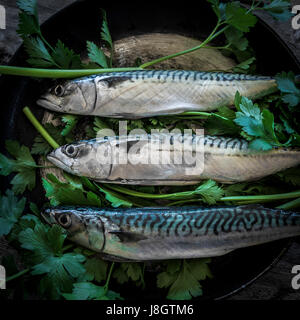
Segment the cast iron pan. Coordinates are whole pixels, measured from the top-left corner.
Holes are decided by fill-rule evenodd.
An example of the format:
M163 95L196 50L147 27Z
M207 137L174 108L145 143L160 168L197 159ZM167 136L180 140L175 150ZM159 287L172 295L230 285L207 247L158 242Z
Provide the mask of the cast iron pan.
M113 39L117 40L127 36L152 32L176 33L204 40L215 24L216 18L209 5L203 1L198 1L197 9L185 2L184 6L173 2L171 6L160 6L156 8L153 4L148 9L146 5L138 6L126 1L122 4L117 4L113 1L105 2L85 0L77 2L56 14L43 25L43 31L47 39L56 43L57 37L69 46L79 52L84 51L86 40L98 41L99 37L100 8L104 8L107 12L108 19ZM290 241L286 240L238 250L219 258L215 258L210 265L214 278L203 282L204 295L201 299L221 299L236 292L255 280L273 265L287 249ZM1 120L1 152L6 153L4 149L4 140L9 139L16 139L23 144L31 146L36 131L22 113L22 107L29 105L36 116L41 119L44 111L34 103L41 93L42 82L27 78L8 76L2 76L0 82L2 115ZM261 21L257 25L249 35L249 40L257 55L257 73L267 75L274 75L278 72L292 70L299 75L299 64L287 47L276 34ZM130 285L119 285L112 282L112 286L125 298L131 300L148 300L166 297L166 291L155 289L155 273L149 272L146 278L146 289L142 291ZM45 200L39 177L37 177L38 187L32 192L25 195L41 206ZM22 46L11 60L11 65L25 66L26 56ZM2 191L9 187L9 178L2 179L1 186Z

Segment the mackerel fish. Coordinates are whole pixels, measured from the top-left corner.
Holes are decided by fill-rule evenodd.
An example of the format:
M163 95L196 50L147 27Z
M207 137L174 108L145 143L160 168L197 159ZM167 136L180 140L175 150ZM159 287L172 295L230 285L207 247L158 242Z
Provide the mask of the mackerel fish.
M106 137L76 142L63 146L51 152L47 159L60 168L74 175L84 176L99 182L106 183L141 185L187 185L196 184L205 179L211 179L223 183L233 183L257 180L261 178L300 164L300 151L296 149L279 148L268 151L258 151L250 149L247 141L231 138L218 137L199 135L190 135L159 133L160 134Z
M53 87L40 97L37 104L53 111L74 114L119 118L134 119L164 115L170 115L190 111L209 111L214 110L221 106L233 105L236 92L239 91L241 95L253 99L261 97L277 90L277 84L273 77L213 72L204 72L177 70L166 71L154 70L143 70L139 71L104 73L92 76L67 81Z
M54 207L45 209L42 215L49 224L57 224L65 229L70 240L78 244L100 253L107 259L115 261L141 261L209 257L220 256L236 249L265 243L284 238L300 235L300 214L295 212L287 212L277 209L271 209L258 205L248 205L233 207L166 207L113 209L105 208Z

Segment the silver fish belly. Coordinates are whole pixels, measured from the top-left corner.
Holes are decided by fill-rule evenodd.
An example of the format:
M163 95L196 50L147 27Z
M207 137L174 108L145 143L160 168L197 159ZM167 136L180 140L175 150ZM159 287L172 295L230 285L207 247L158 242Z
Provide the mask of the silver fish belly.
M221 106L233 105L236 92L239 91L241 95L254 99L276 91L277 87L275 79L271 77L236 74L215 73L177 70L168 71L152 70L141 70L141 71L106 73L79 79L68 81L52 88L36 102L41 106L59 112L107 117L134 119L153 116L177 114L187 111L207 111L214 110Z
M56 207L46 209L42 214L48 223L61 225L67 232L69 239L92 250L104 254L112 259L118 258L136 261L207 257L220 256L236 249L260 244L284 238L300 235L300 213L265 208L258 205L249 205L234 207L210 207L206 208L196 207L143 208L131 209L86 208L68 207Z
M250 149L247 141L237 139L197 135L186 135L159 134L153 135L109 137L77 142L60 147L48 155L48 159L57 166L73 174L86 177L104 183L110 183L144 185L183 185L196 184L205 179L211 179L224 183L233 183L245 181L257 180L261 178L300 164L300 151L282 148L261 152Z

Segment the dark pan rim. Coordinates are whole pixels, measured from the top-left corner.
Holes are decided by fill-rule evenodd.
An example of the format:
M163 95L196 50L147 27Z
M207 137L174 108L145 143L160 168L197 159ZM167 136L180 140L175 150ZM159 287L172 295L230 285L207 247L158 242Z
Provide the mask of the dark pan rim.
M226 294L216 298L213 299L217 301L219 300L223 300L229 298L238 293L244 289L248 287L264 275L273 268L275 267L275 266L289 249L292 243L291 239L282 249L281 251L268 266L259 273L252 279L247 282L243 285L236 289Z
M287 243L283 244L280 253L276 255L270 263L259 272L253 278L237 288L232 290L227 293L220 296L214 297L213 300L223 300L228 298L239 292L253 283L262 276L268 271L276 265L276 264L288 250L292 242L292 239ZM287 44L283 40L273 28L272 28L264 21L257 15L258 21L262 26L266 29L273 34L276 39L285 50L290 57L293 61L298 67L300 70L300 62ZM89 0L79 0L75 2L66 6L51 16L42 23L42 27L55 20L59 16L64 14L71 9L77 5L82 4ZM23 48L23 43L22 43L15 52L7 64L12 66L20 53L22 52ZM2 84L8 75L0 75L0 87ZM201 296L200 299L195 298L190 301L201 301Z

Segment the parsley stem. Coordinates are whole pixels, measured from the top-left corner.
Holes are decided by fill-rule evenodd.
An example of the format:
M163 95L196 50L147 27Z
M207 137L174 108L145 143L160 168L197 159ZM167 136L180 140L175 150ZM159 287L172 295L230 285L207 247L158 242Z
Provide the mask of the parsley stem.
M228 46L230 45L226 45L226 46L217 47L211 46L204 46L205 49L213 49L224 50L228 50L232 52L233 52L235 51Z
M184 203L192 203L202 201L202 200L198 198L193 198L195 199L189 199L176 201L168 204L166 206L170 207L173 206L180 205Z
M280 209L287 210L295 208L300 207L300 198L296 198L298 199L295 199L279 206L276 208Z
M24 110L23 111L26 116L37 130L50 145L55 149L59 147L59 146L57 143L49 134L40 123L28 107L26 107L22 109Z
M196 112L191 111L193 112L184 112L180 114L177 118L184 119L205 119L213 116L217 118L219 118L223 120L229 120L229 119L220 115L216 113L200 112Z
M117 192L123 193L131 196L143 198L154 199L168 199L187 198L192 197L194 193L194 191L188 191L175 193L167 194L151 194L140 192L122 187L110 185L106 187Z
M178 120L202 120L207 119L207 117L199 116L188 116L190 117L182 116L175 116L174 118Z
M174 119L183 119L187 120L192 119L206 119L211 116L215 114L214 113L200 112L184 112L173 116ZM161 117L167 117L170 115L161 115ZM216 116L218 116L217 114Z
M246 200L244 201L253 200L258 201L262 200L262 201L266 200L270 201L275 200L279 200L295 198L300 197L300 190L297 190L297 191L286 193L279 194L265 195L242 196L238 196L224 197L219 200L224 201L241 201Z
M86 177L80 177L81 181L83 185L84 186L91 190L92 191L96 193L98 192L98 190L94 184Z
M264 10L264 8L260 8L259 5L263 2L261 1L257 1L256 5L255 2L255 0L253 0L253 2L250 9L247 11L250 12L256 10Z
M144 206L138 203L133 200L129 199L127 199L123 196L115 193L116 192L112 192L113 188L109 188L108 186L108 188L101 186L101 187L97 184L96 183L97 188L101 191L105 193L106 192L110 194L115 197L127 202L131 203L137 207L142 207Z
M167 194L159 194L161 195L144 193L118 186L113 186L109 185L108 188L117 192L123 193L131 196L152 199L170 199L168 200L175 199L187 199L198 196L196 192L194 191L189 191ZM257 201L268 202L268 201L288 199L300 197L300 190L296 191L287 193L278 194L264 195L242 196L223 197L219 200L224 202L229 201L245 201L253 203ZM174 202L170 205L176 205L185 202L191 202L200 201L200 199L191 199L189 200L183 200Z
M141 65L140 68L146 68L153 65L169 59L170 59L189 53L193 52L202 48L206 46L207 42L208 43L221 34L228 28L229 28L229 25L226 26L217 32L217 30L221 24L220 19L217 23L217 24L211 33L207 38L205 41L204 41L199 45L195 47L182 51L166 56L147 62Z
M106 280L106 282L104 286L105 290L105 295L106 293L107 292L110 280L114 266L115 263L113 261L112 264L111 264L108 276Z
M64 252L68 250L73 247L74 247L74 244L69 244L65 246L62 248L63 253Z
M25 269L11 276L6 278L6 282L8 282L22 276L23 275L30 271L30 268L26 268L28 269Z
M92 69L75 69L71 70L61 69L51 69L31 68L11 66L0 66L0 74L3 74L21 76L35 77L42 78L74 78L87 76L95 74L110 72L121 72L141 70L141 68L134 67L130 68L124 68Z
M144 289L145 288L144 273L145 275L146 265L144 261L142 269L142 278L141 276L142 288Z
M55 52L54 48L52 47L44 37L41 32L41 30L38 34L43 42L54 52Z
M293 192L281 194L266 195L252 196L244 196L224 197L219 200L224 202L228 201L232 201L235 202L239 205L251 204L267 202L280 200L292 198L300 196L300 191L295 191L297 192ZM300 198L298 198L287 203L276 207L276 208L281 209L291 209L300 206ZM201 199L195 198L194 199L190 199L177 201L167 204L167 206L171 206L180 205L186 203L190 203L202 201Z

